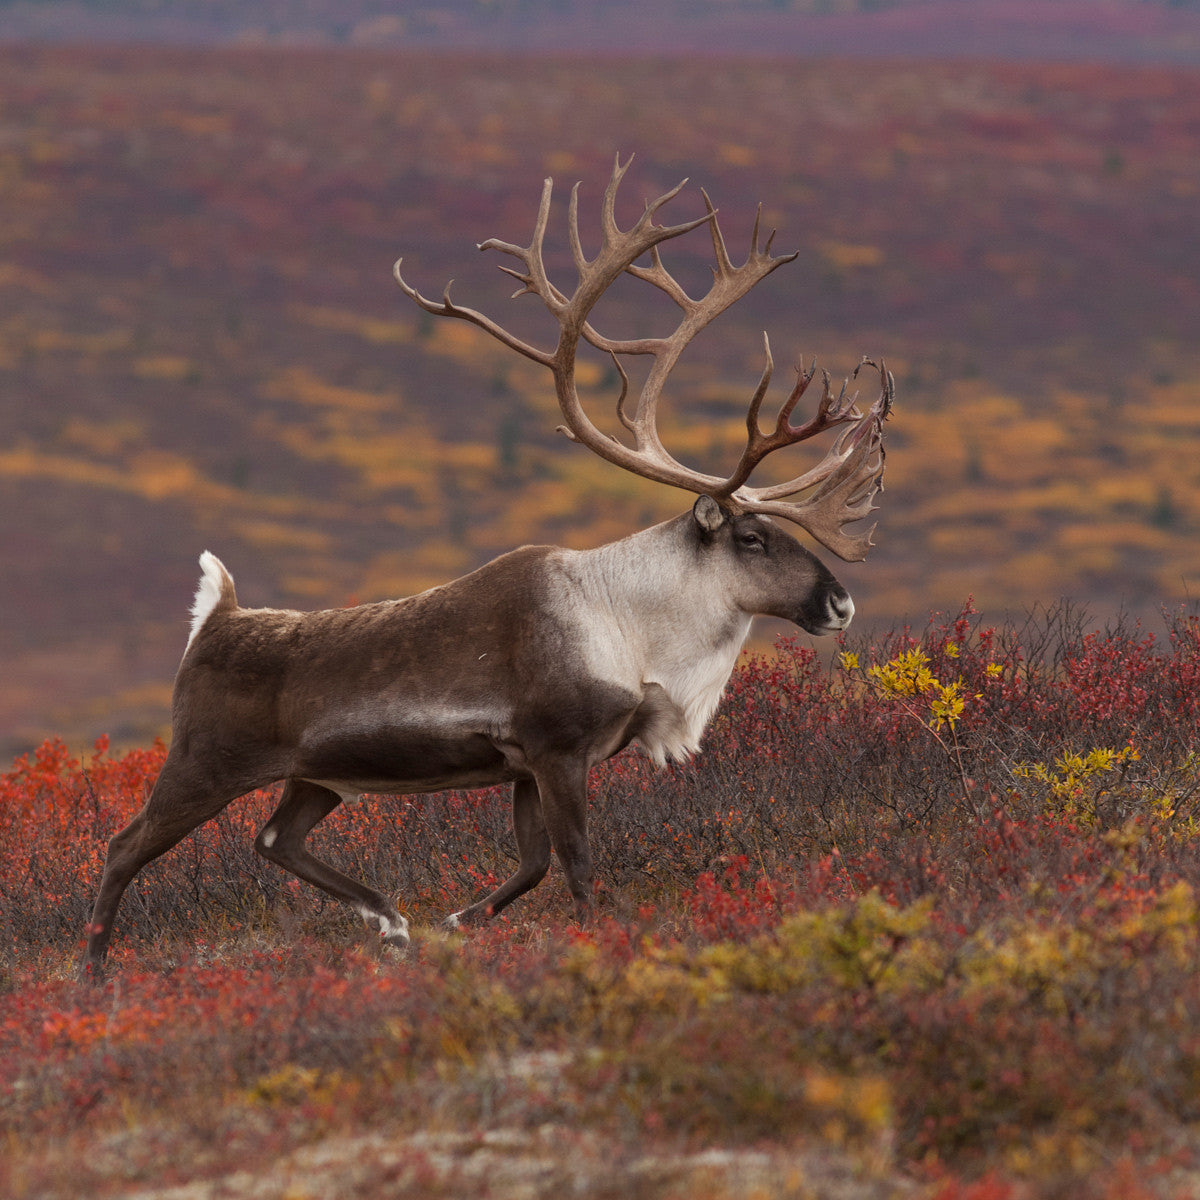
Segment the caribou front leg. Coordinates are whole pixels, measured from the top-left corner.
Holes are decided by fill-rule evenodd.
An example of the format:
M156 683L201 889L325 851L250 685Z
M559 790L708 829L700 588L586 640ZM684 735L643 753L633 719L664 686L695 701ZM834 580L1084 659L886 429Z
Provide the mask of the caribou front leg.
M550 842L558 857L574 902L577 920L582 923L590 919L593 909L594 875L586 826L587 814L587 766L584 760L567 759L553 759L535 767L535 777L541 798L543 818Z
M254 847L259 854L352 907L378 932L386 944L398 949L407 948L410 939L406 920L382 894L347 876L313 856L305 847L307 836L315 826L341 803L341 797L329 789L312 782L292 779L286 784L282 801L257 838Z
M456 928L495 915L514 900L536 886L545 876L550 865L551 845L543 817L542 804L537 784L532 780L520 780L514 786L512 804L514 834L519 855L519 864L515 872L487 897L446 918L444 925L448 928Z

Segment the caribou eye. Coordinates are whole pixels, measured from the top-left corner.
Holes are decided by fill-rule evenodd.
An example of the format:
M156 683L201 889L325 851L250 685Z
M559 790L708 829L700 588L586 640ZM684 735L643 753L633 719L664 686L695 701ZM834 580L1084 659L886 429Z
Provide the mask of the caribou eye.
M750 531L738 535L738 543L744 549L757 552L761 552L765 550L765 541L761 533Z

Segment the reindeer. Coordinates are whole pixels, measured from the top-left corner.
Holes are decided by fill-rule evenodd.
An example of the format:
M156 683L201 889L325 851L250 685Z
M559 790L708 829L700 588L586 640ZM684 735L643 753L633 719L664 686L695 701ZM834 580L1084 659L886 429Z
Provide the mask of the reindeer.
M827 372L815 416L794 427L790 416L816 375L802 369L768 433L758 419L774 366L764 333L765 366L748 405L746 446L726 479L691 470L667 453L657 431L657 405L667 377L693 336L795 254L771 256L774 233L760 249L757 217L747 260L734 267L706 192L704 215L674 226L652 220L687 181L649 202L632 228L622 231L613 216L617 191L629 164L617 159L603 198L599 252L587 259L578 232L578 183L570 196L568 231L578 282L569 296L549 281L542 257L553 183L544 184L532 239L526 248L491 239L479 247L516 258L522 269L502 268L545 305L560 329L553 352L525 343L479 312L422 296L394 271L403 292L428 313L465 320L551 371L565 424L560 430L618 468L698 495L691 511L619 541L586 551L530 545L504 555L464 577L408 598L318 613L241 608L229 571L205 552L189 638L175 683L171 748L145 806L109 843L80 975L98 981L122 893L140 869L245 793L283 780L282 800L255 840L257 853L354 908L390 947L409 942L408 924L388 898L314 857L304 846L309 832L340 805L365 793L412 794L510 783L518 867L495 890L445 920L453 928L496 914L541 881L556 853L580 922L593 910L593 869L586 824L588 771L635 741L659 764L696 753L756 613L787 619L815 636L844 630L853 616L853 601L831 572L774 519L796 523L837 556L853 562L865 557L871 533L845 530L871 512L883 469L883 424L893 398L894 380L880 363L881 395L864 416L845 390L834 396ZM623 273L661 289L683 313L668 337L621 340L602 336L588 321L595 304ZM626 441L603 434L582 410L574 369L581 339L611 356L623 381L615 410ZM705 225L710 230L715 261L709 292L694 300L664 267L657 247ZM841 431L819 465L783 483L751 488L748 477L767 454L834 429ZM653 361L631 409L623 356L648 355Z

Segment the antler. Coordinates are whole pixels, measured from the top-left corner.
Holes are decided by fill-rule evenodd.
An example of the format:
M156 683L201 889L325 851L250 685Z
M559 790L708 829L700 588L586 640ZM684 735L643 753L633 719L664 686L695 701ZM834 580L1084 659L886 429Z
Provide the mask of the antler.
M835 554L851 562L865 558L875 526L859 534L848 534L842 526L861 520L877 507L872 500L881 489L884 465L883 424L888 417L895 394L894 378L884 364L865 359L854 369L855 380L864 365L879 371L881 392L865 416L856 408L857 392L846 398L847 380L836 397L832 394L829 373L823 372L823 392L816 414L801 426L791 426L790 415L817 373L815 359L808 371L800 370L797 382L778 413L774 430L764 436L757 418L774 367L769 345L764 333L766 365L747 414L748 442L737 466L722 488L712 494L718 499L730 498L740 509L785 518L801 526ZM770 452L815 436L837 426L846 426L818 466L784 483L758 488L743 486L754 468ZM796 495L804 495L801 501L784 502Z
M766 365L748 411L748 443L734 472L726 480L683 466L665 449L657 430L657 407L664 384L686 346L704 328L776 268L797 258L797 253L772 257L773 232L761 249L758 212L747 259L740 267L732 265L710 198L702 191L706 215L677 225L655 225L653 216L685 187L687 179L648 204L632 228L622 232L614 216L616 193L632 159L622 165L618 156L605 191L601 215L602 246L591 261L584 255L578 229L578 183L572 190L569 207L570 247L579 279L570 297L549 282L542 249L550 211L552 180L545 180L532 239L526 248L491 238L478 246L515 257L524 269L500 268L523 285L513 295L536 294L559 324L559 341L550 353L519 339L480 312L453 303L447 285L440 303L427 299L403 280L398 259L393 274L406 295L429 313L455 317L475 323L505 345L551 370L566 424L559 429L609 462L640 476L724 501L734 509L780 516L801 525L838 556L861 560L870 544L870 535L848 536L841 527L869 513L883 467L882 428L895 386L881 363L883 392L865 419L843 393L834 400L827 375L818 414L799 428L790 425L790 416L816 370L803 373L781 409L773 432L763 435L757 420L774 369L765 335ZM652 284L669 296L684 314L675 331L666 338L610 339L597 332L587 319L602 295L623 272ZM621 425L632 435L633 446L600 432L584 411L575 386L575 364L580 338L611 355L624 382L616 408ZM752 469L770 452L839 425L848 425L819 466L785 484L761 488L745 487ZM708 224L714 248L713 284L701 299L693 299L663 266L658 245ZM649 354L655 359L630 414L627 405L629 381L618 356ZM650 266L638 266L635 260L649 253ZM784 502L803 492L801 501Z

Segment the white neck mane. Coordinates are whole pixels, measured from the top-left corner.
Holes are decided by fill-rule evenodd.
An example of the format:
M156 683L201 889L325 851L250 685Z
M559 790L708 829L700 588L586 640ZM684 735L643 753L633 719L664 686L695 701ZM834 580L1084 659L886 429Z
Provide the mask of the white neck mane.
M591 551L564 552L560 563L576 594L594 615L587 628L586 660L595 674L641 695L649 685L659 685L675 710L674 719L656 723L656 729L642 737L645 750L660 764L668 758L683 760L698 750L703 732L714 713L750 628L752 618L734 605L711 570L707 570L681 538L677 522L669 522Z

